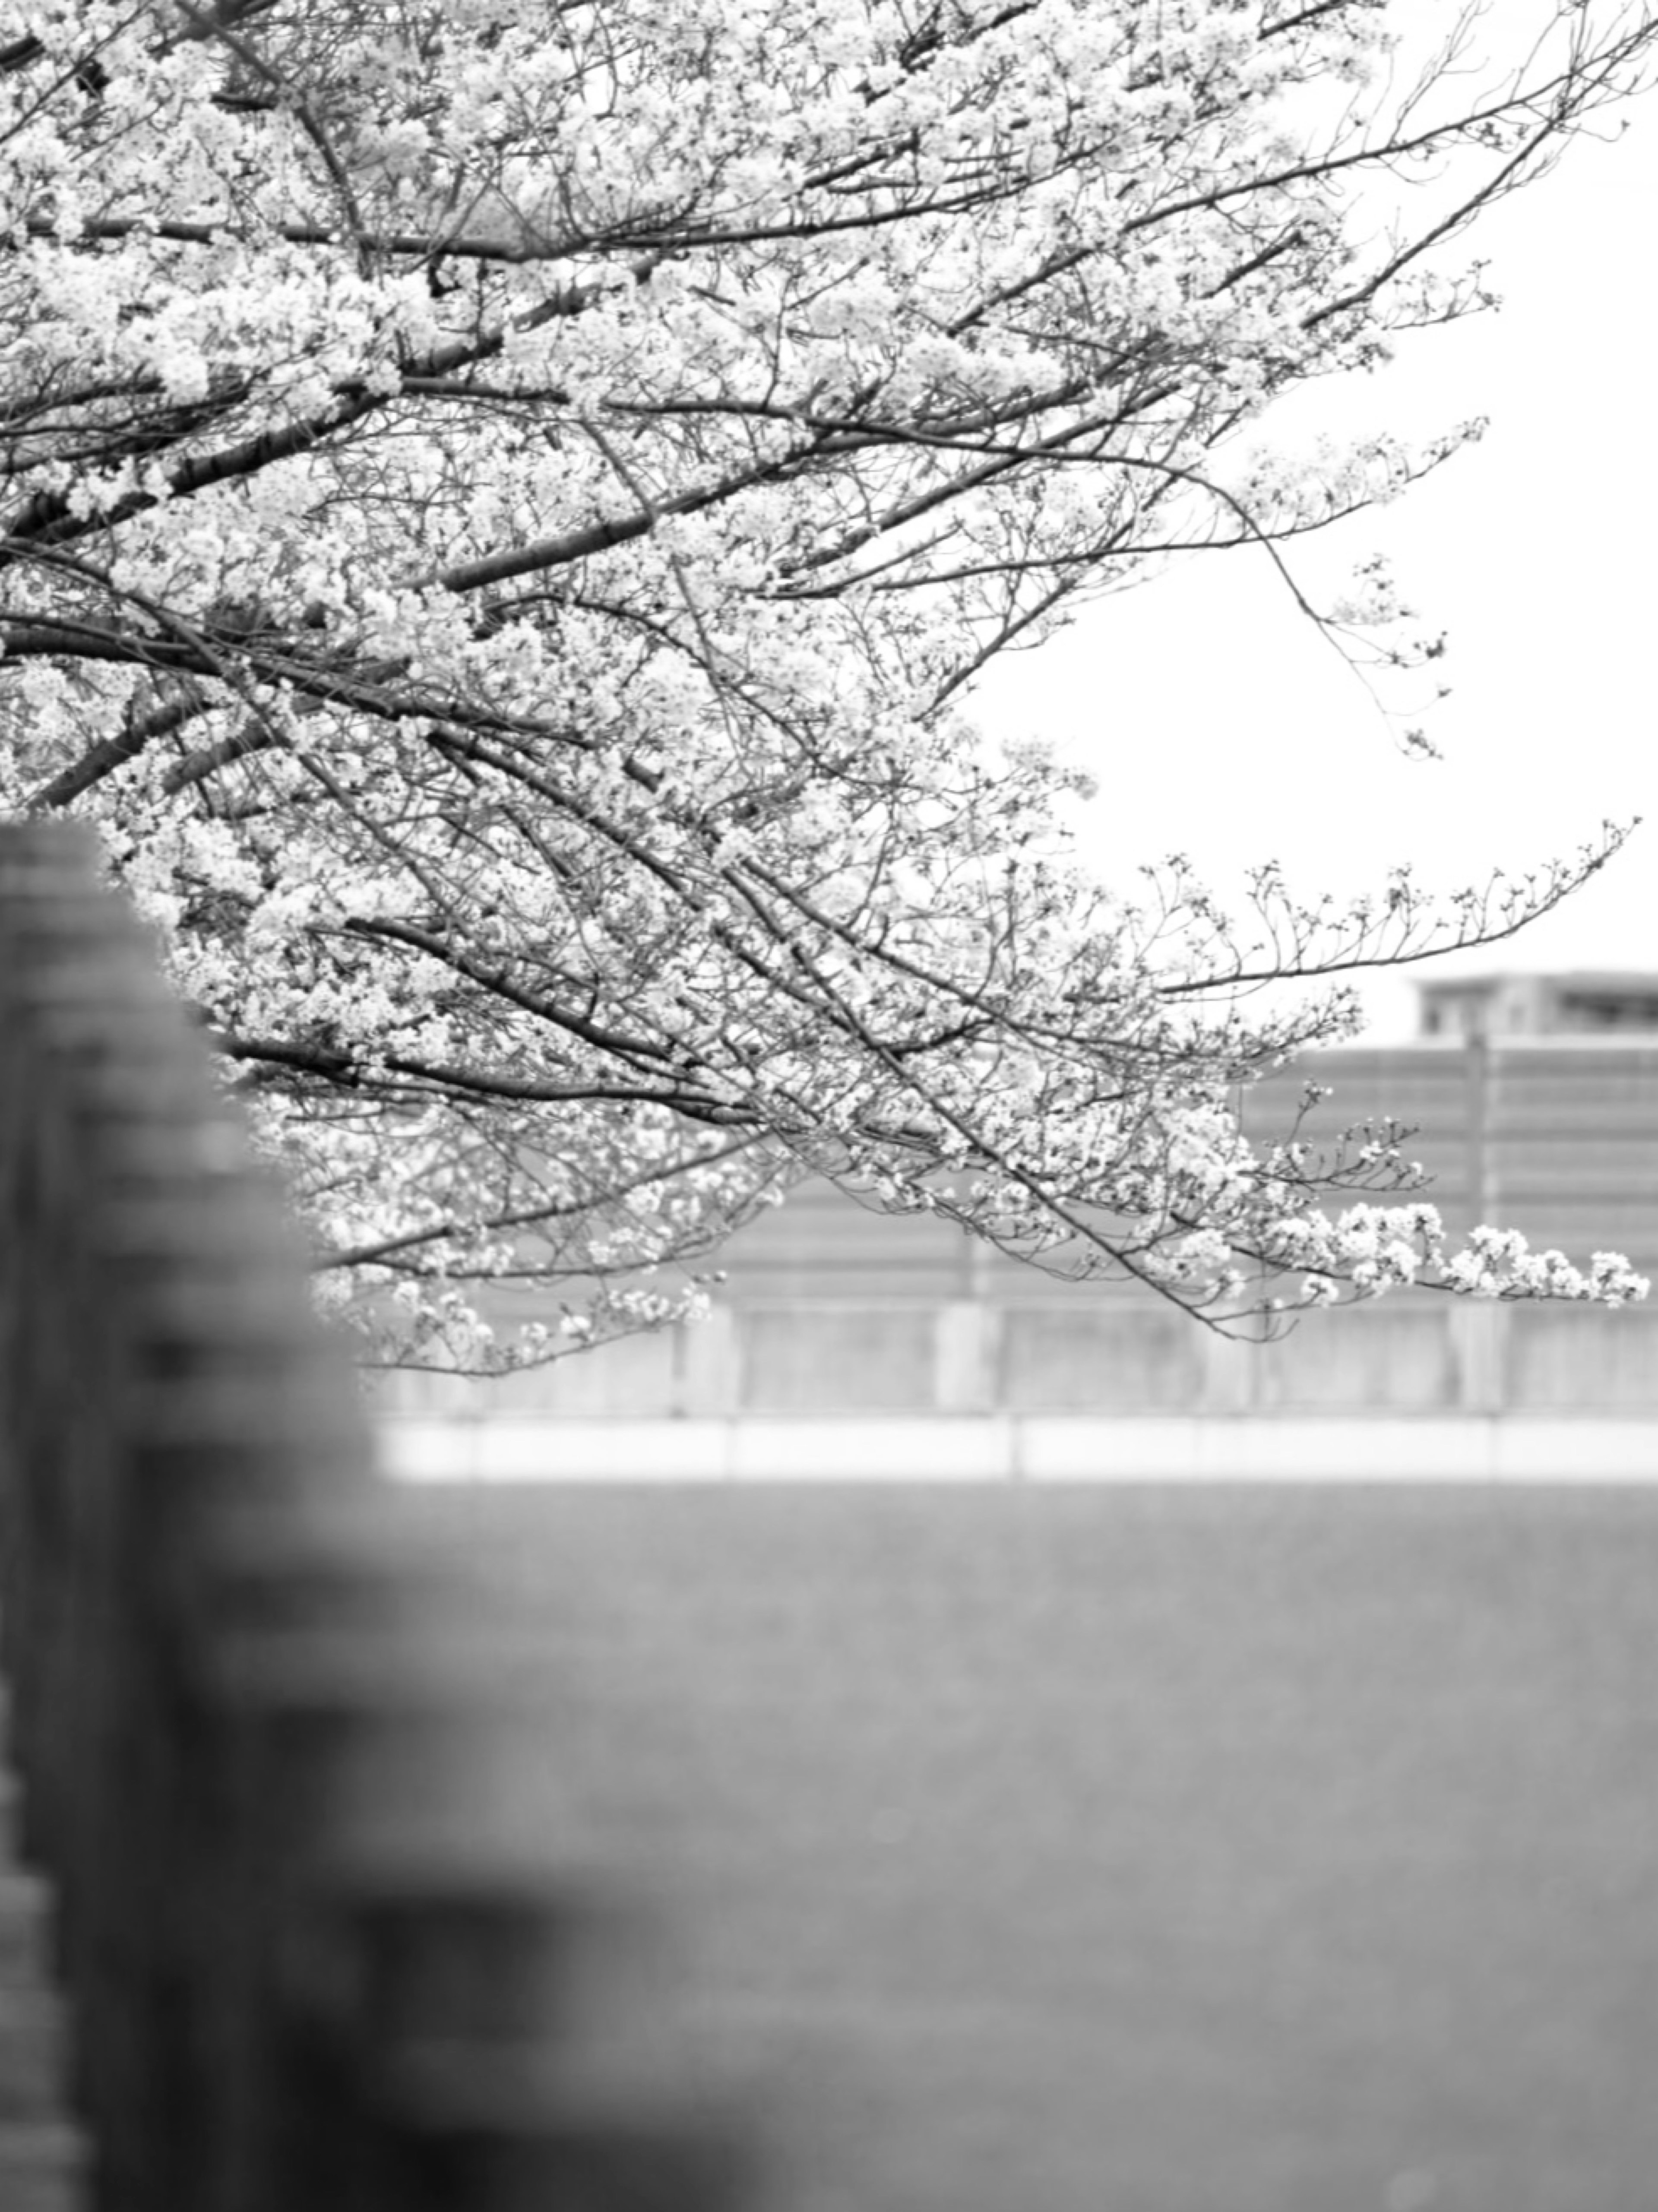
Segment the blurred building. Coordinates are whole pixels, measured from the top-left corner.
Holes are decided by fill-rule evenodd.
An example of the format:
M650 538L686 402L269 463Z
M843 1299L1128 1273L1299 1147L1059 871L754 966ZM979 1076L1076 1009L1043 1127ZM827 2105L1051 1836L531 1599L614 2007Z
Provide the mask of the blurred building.
M1425 1037L1521 1036L1646 1033L1658 1038L1658 971L1582 971L1553 975L1500 974L1418 982L1420 1031Z

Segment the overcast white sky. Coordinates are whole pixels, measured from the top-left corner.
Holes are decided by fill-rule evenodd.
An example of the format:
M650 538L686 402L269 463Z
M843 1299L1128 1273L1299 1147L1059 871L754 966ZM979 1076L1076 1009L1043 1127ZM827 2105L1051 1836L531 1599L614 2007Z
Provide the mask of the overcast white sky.
M1654 517L1658 512L1658 93L1633 106L1618 143L1576 143L1556 173L1498 208L1457 250L1488 258L1501 312L1408 340L1388 371L1311 395L1275 421L1288 444L1316 432L1427 434L1476 414L1491 417L1486 438L1390 507L1357 519L1296 556L1298 574L1329 592L1370 551L1386 551L1407 601L1450 638L1443 673L1454 696L1420 719L1446 757L1439 763L1408 758L1360 685L1298 614L1259 552L1207 556L1084 612L1060 638L992 668L975 703L992 732L1043 730L1100 778L1101 794L1081 818L1085 848L1111 876L1176 849L1189 853L1218 891L1233 890L1246 863L1278 858L1298 890L1379 889L1389 864L1411 860L1423 883L1448 889L1575 848L1606 817L1649 817L1621 858L1559 912L1505 947L1407 973L1450 974L1480 968L1658 967L1658 770L1653 750ZM1366 989L1374 1037L1402 1036L1414 1028L1414 990L1382 979Z

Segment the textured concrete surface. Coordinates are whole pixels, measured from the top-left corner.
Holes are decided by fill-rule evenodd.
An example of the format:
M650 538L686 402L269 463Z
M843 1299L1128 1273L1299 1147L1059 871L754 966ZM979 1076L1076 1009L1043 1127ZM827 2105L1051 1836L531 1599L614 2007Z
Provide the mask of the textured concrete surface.
M392 1532L419 1583L420 1632L396 1658L296 1630L295 1666L361 1669L353 1705L367 1717L331 1814L335 1844L393 1895L512 1876L581 1905L556 1967L565 2037L483 2087L501 2105L571 2098L582 2111L654 2108L665 2083L710 2112L735 2087L761 2148L759 2212L1642 2212L1658 2171L1658 1493L1635 1486L632 1486L402 1487ZM41 1989L41 1894L15 1874L1 1881L0 2206L69 2212L78 2148L62 2122L60 2025Z
M359 1836L386 1861L472 1863L491 1848L569 1882L658 1900L662 2018L722 2076L750 2079L772 2140L766 2212L1636 2212L1658 2172L1658 1495L1640 1488L732 1486L405 1491L449 1570L427 1666L467 1688L437 1789L432 1744L359 1772ZM598 1955L589 2023L623 1965Z

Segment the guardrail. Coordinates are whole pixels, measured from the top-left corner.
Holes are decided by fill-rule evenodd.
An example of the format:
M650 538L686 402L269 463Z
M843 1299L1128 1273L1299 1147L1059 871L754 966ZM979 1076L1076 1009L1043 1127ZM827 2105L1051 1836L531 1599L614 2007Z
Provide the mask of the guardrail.
M741 1425L792 1420L824 1426L865 1419L1241 1419L1278 1426L1309 1419L1658 1422L1658 1305L1622 1310L1483 1302L1423 1292L1394 1294L1377 1305L1318 1313L1281 1342L1263 1346L1222 1339L1169 1308L1095 1297L1080 1291L1012 1302L817 1297L728 1304L689 1330L628 1339L544 1369L487 1382L435 1373L394 1373L376 1378L375 1404L392 1421L540 1421L552 1440L571 1423L717 1421Z

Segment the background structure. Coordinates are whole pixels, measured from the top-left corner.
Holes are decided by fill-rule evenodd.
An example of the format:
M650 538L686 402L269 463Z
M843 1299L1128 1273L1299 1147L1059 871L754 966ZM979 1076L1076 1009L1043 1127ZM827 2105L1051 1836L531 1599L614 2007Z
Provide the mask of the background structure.
M1359 1466L1408 1472L1427 1457L1447 1472L1523 1468L1536 1421L1592 1424L1588 1460L1604 1472L1658 1464L1658 1306L1620 1311L1479 1302L1426 1291L1317 1315L1271 1345L1229 1341L1146 1293L1057 1283L934 1221L884 1218L815 1186L733 1240L713 1318L698 1328L629 1340L492 1384L404 1373L376 1386L404 1464L427 1466L461 1442L476 1464L547 1470L596 1423L610 1453L687 1472L905 1472L920 1458L942 1473L1243 1472L1253 1463L1248 1430L1272 1425L1259 1448L1280 1466L1298 1427L1315 1462L1332 1451L1327 1424L1363 1422ZM1624 1250L1642 1271L1658 1275L1658 1036L1636 1018L1655 989L1651 977L1596 975L1588 1013L1573 978L1517 977L1430 987L1423 1013L1438 1031L1407 1046L1329 1051L1255 1092L1247 1120L1260 1134L1286 1130L1308 1079L1329 1087L1306 1131L1315 1140L1386 1111L1422 1133L1415 1145L1453 1239L1481 1220L1519 1228L1537 1249ZM1543 1464L1558 1461L1558 1436L1534 1440Z

